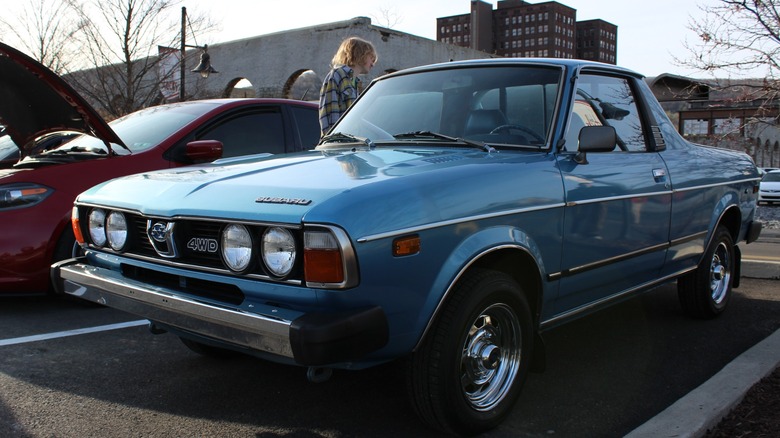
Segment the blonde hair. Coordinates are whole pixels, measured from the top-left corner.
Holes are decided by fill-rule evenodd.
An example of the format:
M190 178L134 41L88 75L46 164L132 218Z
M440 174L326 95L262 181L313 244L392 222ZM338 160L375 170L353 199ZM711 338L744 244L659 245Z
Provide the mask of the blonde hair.
M378 59L376 51L374 47L370 42L357 37L349 37L342 42L333 58L331 62L331 67L336 67L342 65L346 65L352 67L365 61L371 55L374 59L374 63Z

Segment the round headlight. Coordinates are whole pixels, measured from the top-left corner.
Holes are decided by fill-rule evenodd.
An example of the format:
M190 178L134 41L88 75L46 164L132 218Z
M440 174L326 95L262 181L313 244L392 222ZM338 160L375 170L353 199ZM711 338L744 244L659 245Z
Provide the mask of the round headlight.
M88 225L90 238L95 245L102 246L106 245L105 216L105 211L101 209L93 209L89 214Z
M283 277L289 274L293 269L296 257L296 245L292 234L286 229L278 227L271 227L266 230L262 237L261 252L264 263L270 273L279 277Z
M249 266L252 259L252 241L250 233L244 225L232 224L226 227L222 234L222 253L223 259L229 269L239 272L246 270Z
M106 221L106 232L108 243L112 249L119 251L119 250L123 249L127 241L128 231L127 223L124 214L117 212L111 212Z

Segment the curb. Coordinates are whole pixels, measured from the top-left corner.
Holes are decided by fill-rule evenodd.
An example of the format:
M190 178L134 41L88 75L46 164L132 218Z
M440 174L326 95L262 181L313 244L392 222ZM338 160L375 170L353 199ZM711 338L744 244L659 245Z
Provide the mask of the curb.
M660 413L628 434L625 438L655 438L660 437L695 438L704 436L708 429L711 429L737 405L741 402L747 392L759 381L771 373L780 363L780 329L742 354L727 365L718 373Z
M776 280L780 279L780 263L776 262L772 262L752 260L747 260L743 259L741 266L741 276L746 278L767 279L772 279Z

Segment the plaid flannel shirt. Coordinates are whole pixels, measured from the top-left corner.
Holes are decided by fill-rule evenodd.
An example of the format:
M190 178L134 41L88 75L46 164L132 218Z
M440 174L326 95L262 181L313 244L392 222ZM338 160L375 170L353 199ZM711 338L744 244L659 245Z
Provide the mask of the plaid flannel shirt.
M326 77L323 82L320 94L319 115L321 129L323 136L327 131L340 117L354 101L358 96L359 92L358 85L360 81L349 66L343 65L331 70Z

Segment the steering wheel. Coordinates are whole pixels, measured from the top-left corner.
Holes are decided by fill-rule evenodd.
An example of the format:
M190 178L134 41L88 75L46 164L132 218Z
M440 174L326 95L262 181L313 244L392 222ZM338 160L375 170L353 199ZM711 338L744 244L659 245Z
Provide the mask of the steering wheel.
M538 134L534 131L522 125L516 124L505 124L497 127L490 131L490 134L497 134L503 132L507 132L513 130L518 130L528 134L532 136L534 140L538 141L540 143L544 143L545 140Z

